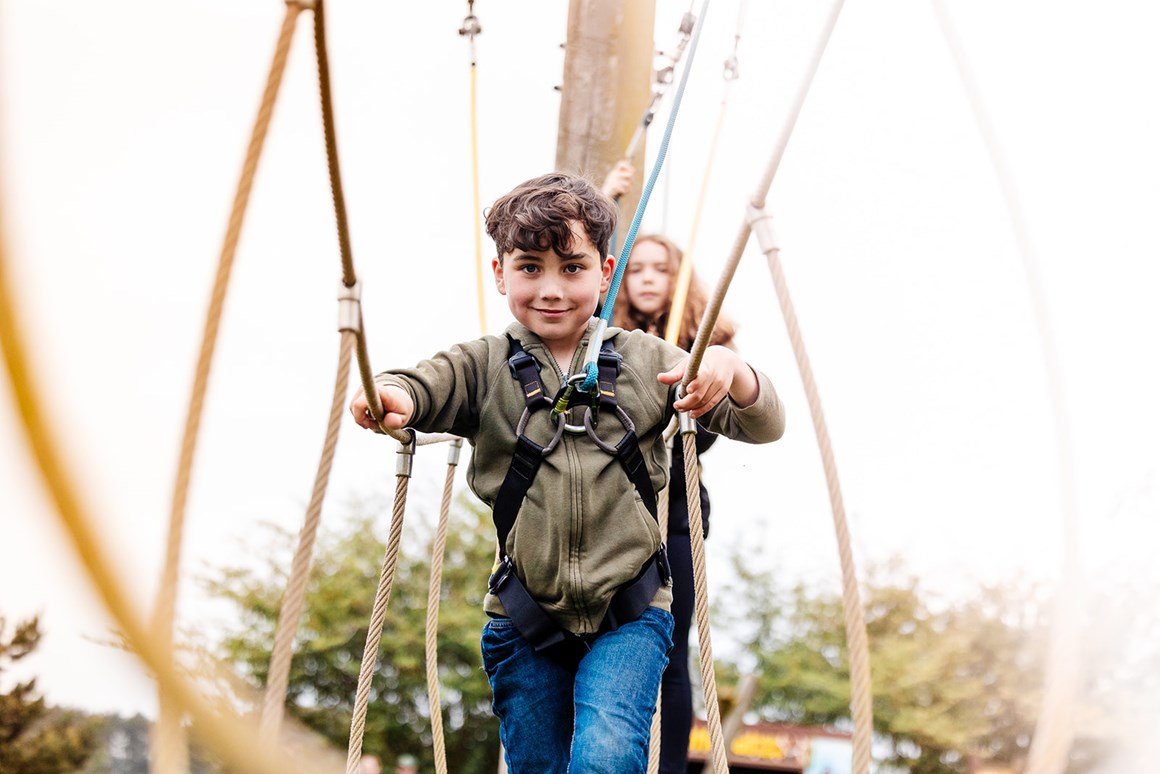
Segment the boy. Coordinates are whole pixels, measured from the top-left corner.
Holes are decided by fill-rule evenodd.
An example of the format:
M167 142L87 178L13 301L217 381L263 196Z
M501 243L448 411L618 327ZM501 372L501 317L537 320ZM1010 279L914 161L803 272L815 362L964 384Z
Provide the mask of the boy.
M496 201L487 214L487 229L498 250L492 273L516 320L502 337L488 336L458 345L410 369L387 371L376 378L388 428L458 433L476 447L468 468L468 485L493 510L502 558L490 580L481 649L511 773L645 772L651 716L672 640L671 592L662 542L655 516L655 493L665 486L669 467L662 432L676 410L686 412L714 432L752 443L779 439L785 426L782 407L770 381L724 347L709 347L686 395L673 402L688 354L650 335L611 328L604 333L598 389L580 392L594 312L613 275L615 259L606 253L617 212L611 200L582 178L556 172L527 181ZM349 406L360 427L374 427L362 394Z

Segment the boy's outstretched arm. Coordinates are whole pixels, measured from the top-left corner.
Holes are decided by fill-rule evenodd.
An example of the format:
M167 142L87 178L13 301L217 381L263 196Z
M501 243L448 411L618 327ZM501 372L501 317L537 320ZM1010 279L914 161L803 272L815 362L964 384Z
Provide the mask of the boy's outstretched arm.
M384 426L390 429L401 429L407 426L414 412L414 404L410 395L405 389L393 384L386 385L378 384L377 389L385 414L383 422ZM365 429L377 429L377 424L370 412L367 397L361 389L351 402L349 407L356 423Z
M750 366L732 350L721 346L712 346L705 350L696 378L686 386L686 394L674 403L675 410L689 413L693 418L698 418L718 404L727 394L740 409L753 404L759 396L760 385L756 375ZM675 384L684 378L689 359L685 358L676 367L658 375L658 380L665 385Z

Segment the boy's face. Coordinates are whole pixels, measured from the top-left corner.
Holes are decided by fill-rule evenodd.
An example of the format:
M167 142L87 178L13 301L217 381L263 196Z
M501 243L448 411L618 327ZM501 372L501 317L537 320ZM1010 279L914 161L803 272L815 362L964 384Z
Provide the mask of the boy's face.
M610 256L601 258L582 227L573 222L572 257L562 257L555 250L541 251L510 251L492 262L497 289L508 298L509 307L516 320L535 333L547 344L557 358L569 358L583 335L602 294L608 289L614 268L614 259Z

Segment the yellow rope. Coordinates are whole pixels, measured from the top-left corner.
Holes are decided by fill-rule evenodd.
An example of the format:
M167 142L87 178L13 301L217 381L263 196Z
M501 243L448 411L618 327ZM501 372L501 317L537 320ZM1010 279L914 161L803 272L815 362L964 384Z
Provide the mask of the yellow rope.
M357 774L359 767L372 679L375 670L377 654L397 564L410 474L409 465L407 471L398 473L392 520L378 587L363 653L352 715L346 774ZM398 453L410 456L410 452L401 446Z
M289 677L294 639L304 604L313 549L321 517L322 506L329 480L342 419L345 413L346 397L351 357L355 342L355 334L348 330L342 333L337 371L323 449L317 469L312 492L280 611L271 656L261 720L262 740L272 743L275 739L282 720Z
M171 642L185 513L194 455L197 443L206 390L231 271L252 186L282 79L295 25L301 7L292 3L287 6L266 85L250 140L230 215L209 305L188 408L172 497L165 557L154 617L154 635L164 643ZM163 694L159 700L159 715L154 734L153 759L155 769L165 774L184 771L187 767L179 719Z
M323 769L306 754L297 753L293 758L279 750L255 744L257 724L238 715L231 706L209 705L181 672L175 658L170 637L150 637L151 628L133 606L127 584L115 573L116 563L101 542L93 513L82 500L75 478L60 453L61 444L41 408L40 395L26 352L16 311L16 295L10 285L2 230L0 230L0 347L17 414L59 521L103 604L123 632L127 643L156 677L163 696L190 715L199 738L233 770L265 774L305 774Z
M438 617L442 586L442 574L454 478L459 452L462 446L462 439L457 439L450 449L438 524L433 544L427 607L425 650L428 700L431 716L434 757L437 774L447 774L446 753L442 719L437 657Z
M470 127L472 162L472 179L473 211L477 304L481 335L487 334L487 324L485 302L485 284L482 249L482 219L480 189L477 112L477 68L473 57L470 73Z
M681 324L687 299L687 294L691 279L693 266L692 257L696 243L712 170L721 130L727 109L727 99L723 99L720 108L704 172L699 196L695 209L690 236L682 257L674 290L665 333L665 340L672 344L677 344L681 330Z

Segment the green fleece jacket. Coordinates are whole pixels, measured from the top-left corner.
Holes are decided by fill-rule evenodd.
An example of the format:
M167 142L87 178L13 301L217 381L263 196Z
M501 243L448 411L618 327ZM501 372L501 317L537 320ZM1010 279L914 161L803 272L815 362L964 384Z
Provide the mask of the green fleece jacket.
M616 588L633 579L662 543L659 528L616 458L598 447L587 435L566 433L558 446L543 461L504 546L530 594L564 629L580 635L597 631ZM390 370L375 377L378 382L399 385L410 394L416 407L410 425L422 432L450 432L466 438L475 447L467 471L468 485L491 508L513 458L517 424L525 407L524 395L508 368L509 344L504 336L487 336L457 345L409 369ZM675 366L687 353L643 332L607 328L605 335L623 359L617 383L617 400L635 426L654 489L659 492L667 483L670 456L662 433L672 417L676 386L661 385L656 375ZM783 408L769 378L757 371L761 392L753 405L740 409L728 397L697 421L712 431L743 442L762 443L779 439L784 429ZM537 335L515 322L507 330L542 367L541 376L546 395L553 397L563 381L562 365L572 374L583 368L588 339L595 327L594 320L569 364L558 364ZM555 428L547 410L539 410L530 419L525 434L541 445L548 444ZM597 434L609 444L616 444L626 432L615 415L605 412L598 417ZM662 586L651 604L667 610L671 602L671 589ZM487 612L505 615L499 599L489 594L484 602ZM569 421L582 422L579 407Z

